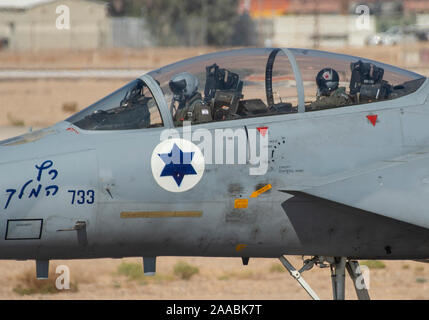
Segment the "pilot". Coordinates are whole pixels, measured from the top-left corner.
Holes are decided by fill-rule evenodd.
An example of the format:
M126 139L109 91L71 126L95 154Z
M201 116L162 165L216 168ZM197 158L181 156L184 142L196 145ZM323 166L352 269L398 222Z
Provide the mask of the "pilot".
M350 104L352 101L350 97L346 92L346 87L338 87L339 83L339 75L334 69L330 68L325 68L320 70L316 77L316 81L318 88L316 101L312 102L308 109L313 110L318 110L328 108L337 107L341 107Z
M173 117L174 122L176 126L183 126L183 121L190 121L194 124L208 122L212 121L212 117L210 107L204 104L201 94L198 91L198 80L194 75L184 72L174 76L169 83L169 87L173 93L173 98L171 106L171 113L175 109L176 111Z

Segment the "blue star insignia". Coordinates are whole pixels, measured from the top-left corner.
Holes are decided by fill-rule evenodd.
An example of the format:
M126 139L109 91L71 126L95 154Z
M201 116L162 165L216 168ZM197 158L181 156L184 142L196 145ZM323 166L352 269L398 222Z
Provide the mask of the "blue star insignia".
M165 164L165 166L161 173L161 177L166 176L172 176L177 184L179 188L185 175L196 175L197 173L191 163L194 153L195 152L183 152L175 143L170 153L158 154Z

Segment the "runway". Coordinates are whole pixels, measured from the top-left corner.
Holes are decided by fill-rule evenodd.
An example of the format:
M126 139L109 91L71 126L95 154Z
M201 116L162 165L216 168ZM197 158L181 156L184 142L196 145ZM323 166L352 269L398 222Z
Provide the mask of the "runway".
M37 70L11 69L6 69L0 70L0 81L5 80L49 79L81 79L85 78L90 79L134 79L146 73L151 70L133 69L98 69L76 70L67 69Z

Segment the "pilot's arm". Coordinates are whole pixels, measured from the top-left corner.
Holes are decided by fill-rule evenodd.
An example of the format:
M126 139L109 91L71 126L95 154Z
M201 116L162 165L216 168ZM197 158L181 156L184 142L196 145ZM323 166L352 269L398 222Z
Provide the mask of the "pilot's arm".
M186 103L185 107L179 108L176 112L174 116L175 126L182 126L184 121L191 121L192 124L195 124L209 122L213 120L210 107L203 103L201 96L198 92Z
M351 104L352 101L350 97L346 92L344 87L340 87L334 91L328 96L319 96L316 101L312 102L310 106L310 110L318 110L328 108L333 108L345 106Z

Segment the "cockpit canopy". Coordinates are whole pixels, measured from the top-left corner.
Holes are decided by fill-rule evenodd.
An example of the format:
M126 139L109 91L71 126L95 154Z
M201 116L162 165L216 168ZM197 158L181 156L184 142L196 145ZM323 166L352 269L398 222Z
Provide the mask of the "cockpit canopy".
M316 111L325 109L343 107L394 99L415 92L426 79L421 75L389 65L357 57L314 50L258 48L259 49L242 49L213 53L184 60L150 72L145 76L130 83L66 120L81 128L88 130L119 130L161 127L173 120L174 126L182 126L184 121L190 121L195 124L281 114ZM333 90L327 94L321 92L316 80L316 75L329 76L319 72L324 69L335 71L339 78ZM185 90L191 90L192 94L184 94Z
M150 90L142 79L136 79L123 87L69 118L67 120L82 129L89 130L115 130L138 129L157 127L162 127L163 123L158 106Z

